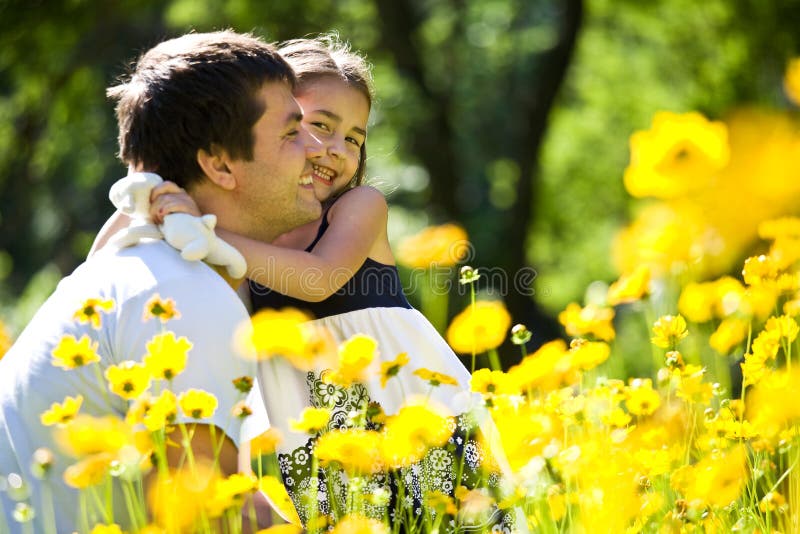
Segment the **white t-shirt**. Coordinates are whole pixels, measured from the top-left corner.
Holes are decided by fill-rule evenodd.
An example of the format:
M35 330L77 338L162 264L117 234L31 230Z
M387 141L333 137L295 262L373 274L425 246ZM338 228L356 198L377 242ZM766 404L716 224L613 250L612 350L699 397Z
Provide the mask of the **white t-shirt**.
M71 532L80 526L78 492L65 485L62 477L64 469L76 461L61 453L53 438L53 428L41 425L40 416L55 402L62 403L65 397L81 394L84 398L80 413L95 415L115 414L124 417L129 402L100 388L94 364L67 371L53 365L51 352L68 333L78 339L85 334L99 343L101 376L109 366L128 360L142 361L149 340L163 329L158 319L143 320L145 303L155 294L174 300L181 316L168 322L164 328L186 338L194 345L189 351L186 369L173 380L172 390L177 394L190 388L202 389L215 395L219 404L211 422L226 433L237 446L241 439L249 439L269 428L258 388L252 390L247 402L253 411L248 421L246 437L241 435L241 421L231 415L232 407L244 398L231 382L240 376L255 376L255 362L239 354L233 339L237 328L249 322L248 313L236 294L216 272L202 262L187 262L171 247L160 240L117 251L106 249L88 260L62 281L38 312L0 363L0 476L5 477L12 473L21 474L30 487L29 503L37 510L37 520L42 517L40 484L31 474L30 465L33 452L40 447L47 447L55 453L55 462L48 481L52 490L59 532ZM100 330L74 320L74 315L86 298L114 299L115 309L103 315ZM11 516L15 504L4 490L0 495L5 519L13 533L23 531ZM40 532L43 526L37 522L35 531Z

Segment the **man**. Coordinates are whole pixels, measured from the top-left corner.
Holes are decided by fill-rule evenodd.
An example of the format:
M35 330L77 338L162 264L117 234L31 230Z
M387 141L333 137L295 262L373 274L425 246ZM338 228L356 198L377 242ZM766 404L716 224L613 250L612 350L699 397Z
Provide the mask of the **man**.
M213 416L195 429L193 440L195 455L213 458L211 436L225 436L219 464L224 474L234 473L242 419L231 414L242 397L231 381L254 374L254 363L236 353L233 332L250 318L230 284L206 264L183 261L178 252L160 240L121 250L105 250L91 257L59 285L0 363L0 475L18 474L28 483L31 495L14 487L0 494L4 515L13 533L24 529L11 518L19 498L36 509L35 529L42 532L47 521L48 493L52 493L57 532L82 531L103 520L101 506L80 507L77 491L64 484L63 472L74 461L54 442L53 429L40 423L40 415L67 397L82 396L81 414L125 416L129 401L108 392L102 376L109 367L128 361L141 362L150 339L165 328L192 343L185 370L160 386L178 393L194 387L214 394L219 404ZM156 172L185 188L203 212L216 214L219 226L265 242L290 229L319 217L321 210L310 183L310 161L320 145L300 127L301 111L291 94L295 75L273 48L252 36L226 32L191 34L161 43L141 57L129 81L108 91L117 102L121 159L132 168ZM162 326L157 318L142 322L147 303L153 313L153 297L173 300L180 314ZM45 484L38 482L31 465L35 449L49 447L56 456ZM267 429L263 406L252 403L251 430L256 433ZM112 299L115 307L87 306L90 297L100 304ZM196 422L178 411L178 421ZM62 358L61 367L54 365L54 352ZM80 343L65 346L66 335ZM126 513L114 518L125 525ZM94 358L99 355L97 363L78 365ZM20 477L11 476L12 487ZM172 440L180 442L180 432Z

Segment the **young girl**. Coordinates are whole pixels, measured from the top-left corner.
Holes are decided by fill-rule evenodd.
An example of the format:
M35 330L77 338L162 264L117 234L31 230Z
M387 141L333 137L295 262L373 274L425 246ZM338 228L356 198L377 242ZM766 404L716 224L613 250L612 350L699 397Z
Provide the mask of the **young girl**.
M423 315L411 307L404 295L387 235L387 204L381 192L363 184L367 123L372 101L371 76L365 60L332 38L292 40L281 47L279 52L291 65L299 79L294 95L303 110L303 125L323 144L324 150L313 159L313 171L304 187L312 188L325 209L319 219L288 232L271 244L256 241L219 229L218 234L245 255L250 282L245 289L254 313L265 308L280 309L289 306L310 312L340 343L361 332L378 340L378 366L405 353L409 362L383 385L378 372L346 389L322 381L324 369L303 373L278 360L261 363L259 379L271 425L280 429L284 438L277 451L284 482L302 520L306 522L310 511L302 497L313 486L319 498L320 513L330 513L333 500L344 502L343 488L335 482L312 478L310 457L315 441L288 428L306 406L332 409L328 429L352 427L352 413L365 413L369 402L378 402L386 414L395 414L407 398L419 393L448 408L455 415L465 412L477 400L469 391L470 373ZM420 506L420 488L452 494L458 485L453 470L424 469L414 469L415 491L406 504ZM174 211L198 212L189 197L169 185L159 189L151 211L156 219ZM455 467L465 450L476 450L474 465L463 466L476 477L481 448L476 441L454 432L449 448L443 447L440 453L449 456L445 464ZM452 377L458 384L434 387L413 372L422 368ZM378 476L365 491L390 483ZM381 518L380 507L374 511Z

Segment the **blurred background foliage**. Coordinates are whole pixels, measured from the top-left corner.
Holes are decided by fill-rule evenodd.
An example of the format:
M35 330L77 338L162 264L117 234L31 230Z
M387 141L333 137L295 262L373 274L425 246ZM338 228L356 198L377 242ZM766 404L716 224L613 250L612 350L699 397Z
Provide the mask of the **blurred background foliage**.
M470 265L503 269L511 277L526 265L536 270L532 298L509 287L505 299L515 320L529 324L540 342L563 333L554 317L570 301L582 301L594 281L611 282L619 273L610 253L615 234L633 219L637 204L626 192L621 179L629 158L628 139L634 131L648 128L657 110L697 111L718 120L737 107L757 105L793 114L780 86L787 60L800 52L800 0L320 0L26 0L0 0L0 301L5 319L18 331L59 280L83 260L97 230L113 210L107 198L108 186L127 172L116 158L116 128L112 108L103 94L136 56L161 40L193 29L201 31L230 27L275 41L336 30L373 63L378 98L371 117L368 174L390 195L390 234L395 240L429 225L456 220L465 226L476 249ZM731 262L728 268L735 273L742 264Z

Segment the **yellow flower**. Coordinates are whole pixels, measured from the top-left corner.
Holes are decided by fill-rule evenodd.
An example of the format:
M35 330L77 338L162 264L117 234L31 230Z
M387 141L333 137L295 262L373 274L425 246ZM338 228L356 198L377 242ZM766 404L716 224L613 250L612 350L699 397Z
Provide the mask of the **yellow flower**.
M740 364L743 377L743 385L745 386L757 384L766 376L768 370L765 364L765 360L751 354L746 354L744 362Z
M713 388L712 384L703 381L705 373L705 369L701 367L693 365L687 365L680 375L680 382L677 388L677 396L686 400L687 402L704 405L708 405L712 399L713 393Z
M610 306L638 301L649 293L649 285L651 273L650 267L645 264L640 264L632 273L622 276L615 282L611 284L607 292L607 301Z
M571 354L571 363L573 367L577 369L588 370L596 367L608 359L610 352L610 348L608 344L604 342L592 342L581 339L575 339L571 344L570 352Z
M628 393L626 400L626 405L630 413L637 415L651 415L661 404L661 399L657 391L653 390L651 381L648 379L635 379Z
M783 84L786 95L795 105L800 106L800 58L793 58L788 63L784 77Z
M470 247L467 234L463 228L455 224L447 224L438 226L427 227L420 232L401 241L397 249L396 255L398 262L409 267L426 269L434 267L450 267L465 259Z
M177 338L173 332L164 332L153 337L146 345L147 351L143 361L154 379L172 380L185 369L189 350L194 346L184 337Z
M770 330L765 329L756 336L751 345L751 351L754 356L763 361L775 359L781 346L780 342L781 338L780 332L774 329Z
M302 412L299 420L290 420L290 427L293 431L310 434L315 434L320 432L326 428L330 419L331 411L325 408L319 408L307 407Z
M429 448L442 446L449 438L452 432L452 417L448 416L443 408L416 399L412 399L402 406L396 415L388 417L383 430L384 436L381 448L384 462L390 466L396 468L410 465L422 459Z
M105 300L98 298L88 298L74 314L74 319L83 324L91 323L94 329L99 329L101 326L101 312L110 312L114 307L114 301L109 299Z
M331 464L338 464L349 476L361 476L378 472L382 470L380 451L381 447L381 434L374 431L357 428L332 431L320 436L315 446L315 453L319 459L322 466L327 466Z
M252 410L245 401L238 401L233 407L231 412L234 417L241 419L243 419L251 415L252 415Z
M195 521L204 515L205 503L209 502L213 495L216 484L220 477L217 469L204 462L195 462L194 466L172 471L166 476L153 477L148 487L147 496L148 509L155 523L163 528L168 532L192 532Z
M747 481L748 473L745 446L738 445L729 451L713 453L696 464L691 466L673 482L673 486L684 494L689 502L697 500L712 507L725 507L737 500L741 495L741 491Z
M510 368L508 372L509 377L515 382L521 391L527 391L536 389L547 390L552 390L567 382L571 382L573 371L571 360L571 355L567 350L566 345L563 340L554 340L543 345L535 352L527 356L517 365Z
M81 394L74 397L66 397L62 403L53 403L50 409L40 415L41 423L45 426L51 426L55 424L64 424L74 419L80 408L84 398Z
M153 398L150 392L145 391L133 400L128 409L125 419L126 423L130 425L142 424L144 417L151 406L153 401Z
M515 381L504 372L482 368L473 373L470 380L470 390L487 396L513 394L518 394L519 390Z
M581 337L589 335L604 341L610 341L614 339L615 333L612 323L615 313L612 308L602 308L591 304L582 308L578 303L570 303L565 310L560 313L558 317L559 322L565 327L567 334L573 337Z
M764 284L768 284L777 280L779 272L778 267L775 262L770 256L764 255L760 255L747 258L744 263L742 274L745 284L752 286L756 286Z
M302 524L291 499L288 494L282 481L276 477L267 475L260 478L259 483L259 488L269 499L271 503L275 506L282 516L293 525L300 529Z
M123 534L123 532L118 524L96 524L92 529L89 534Z
M786 505L786 500L779 492L771 491L766 493L759 503L759 508L762 512L767 513L777 511L785 511ZM800 96L799 92L798 96Z
M116 453L123 447L134 444L134 437L132 428L122 420L114 416L93 417L88 415L79 414L68 424L57 428L55 432L55 439L61 449L68 454L74 457L79 457L101 453Z
M95 362L100 360L100 356L97 354L98 342L92 342L88 335L83 335L78 341L73 335L64 335L59 343L52 351L53 360L52 365L66 369L72 369Z
M362 334L356 334L344 342L339 348L338 366L331 371L323 374L322 381L326 383L338 385L344 387L348 387L354 382L363 381L365 372L376 356L377 348L377 341L372 337Z
M182 317L176 307L174 300L170 298L162 299L159 294L154 294L145 304L143 316L143 321L147 321L153 318L157 318L163 324L174 318L177 319Z
M280 524L260 530L255 534L302 534L304 531L302 527L292 524Z
M800 395L800 372L793 367L792 371L777 371L764 376L755 386L749 390L746 398L747 404L747 420L751 422L760 433L766 437L773 439L783 430L791 426L796 426L800 420L800 406L790 401Z
M434 490L432 491L426 491L424 495L424 500L426 508L435 510L437 514L455 515L458 510L452 497L438 490Z
M218 405L217 398L212 394L202 390L194 389L190 389L180 394L179 399L179 404L182 411L187 417L198 419L203 419L212 417Z
M250 451L251 457L257 457L263 455L268 455L273 453L278 445L283 441L283 437L279 429L272 427L255 438L250 443Z
M711 320L714 316L714 309L717 301L714 283L700 283L692 282L683 287L678 303L678 308L679 312L692 322L701 323Z
M146 428L151 432L160 430L174 423L177 416L178 407L176 394L169 390L163 390L158 397L153 400L142 421Z
M375 519L365 517L353 514L348 514L338 521L335 527L330 534L389 534L390 530L388 526L382 522Z
M787 315L783 315L779 317L770 317L767 321L765 327L765 331L771 332L775 332L778 337L786 339L787 342L791 343L797 338L800 327L797 322L793 317Z
M129 360L116 365L109 366L106 370L104 374L109 383L109 390L127 400L133 399L137 397L150 386L151 376L145 365Z
M387 383L390 378L397 375L402 367L409 363L409 358L407 353L400 353L394 360L382 363L380 372L381 374L381 385L384 389Z
M671 315L666 315L659 318L653 325L653 331L654 335L650 341L655 345L662 348L674 349L678 342L688 335L687 327L685 319L680 315L673 316Z
M708 183L714 174L727 165L730 155L727 126L723 123L709 121L699 113L676 114L669 112L657 112L654 117L651 130L635 132L630 139L631 161L624 174L625 187L632 196L639 198L649 196L666 199L675 198Z
M499 301L477 301L474 307L470 306L455 317L447 329L446 338L453 350L462 354L481 353L498 347L503 343L511 325L511 318L503 303Z
M243 503L246 496L254 492L258 487L258 479L252 474L235 473L224 479L217 480L211 497L205 504L206 510L209 516L213 518L219 517L228 509L234 507L241 509Z
M113 455L109 453L98 453L87 457L76 463L67 467L63 474L63 480L69 486L78 489L82 489L100 484L105 478L111 463L114 459Z
M729 317L722 321L715 332L709 337L709 343L713 349L722 354L728 354L733 348L746 339L749 330L750 322L745 319L733 317Z
M458 383L456 379L448 375L424 368L421 368L414 371L414 375L419 377L423 380L428 382L433 387L437 387L440 385L453 385L457 387Z

